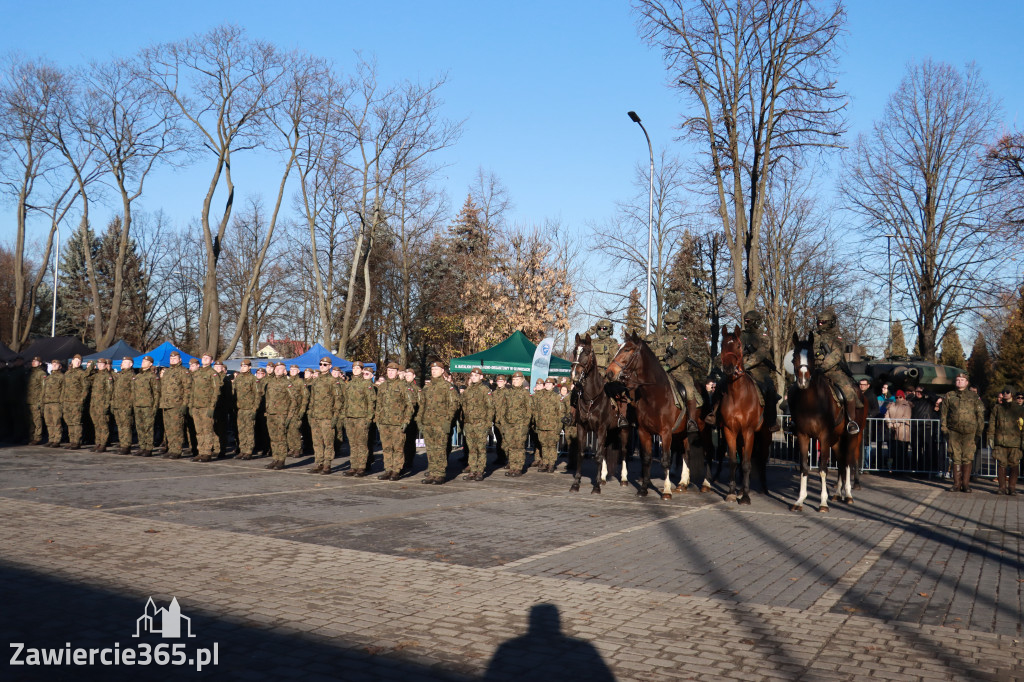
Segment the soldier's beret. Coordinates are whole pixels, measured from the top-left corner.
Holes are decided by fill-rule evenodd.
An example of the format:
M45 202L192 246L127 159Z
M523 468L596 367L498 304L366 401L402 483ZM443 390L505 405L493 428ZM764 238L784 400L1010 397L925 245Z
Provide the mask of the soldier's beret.
M499 380L503 381L507 381L507 376L502 374L500 374L495 377L496 382L497 381Z
M72 359L76 359L81 360L83 359L81 354L75 354Z
M216 365L224 366L224 362L222 360L218 359L213 363L216 367Z
M332 358L329 356L324 356L320 358L319 363L322 364L333 364Z
M251 360L247 359L243 359L241 362L241 366L251 366Z
M290 369L300 369L299 365L295 364L291 364L289 368Z
M430 368L438 367L439 368L443 369L445 368L443 363L439 361L435 361L430 363Z
M545 383L543 379L538 378L536 381L536 385L541 386Z
M125 361L134 362L134 358L133 358L130 356L124 356L121 361Z
M525 378L523 373L521 371L517 371L512 374L512 378Z
M191 365L196 365L200 364L200 363L199 359L192 357L194 358L190 358L189 363Z
M352 367L353 369L360 368L360 369L364 366L362 362L360 361L356 361L352 363Z
M552 383L552 384L556 383L556 382L554 378L549 376L550 377L545 378L544 383Z
M43 361L41 357L40 356L36 356L32 358L32 362L38 362L43 363Z
M60 359L56 359L56 358L51 361L51 364L55 364L59 365L63 363L62 362Z
M391 362L387 364L386 368L390 370L391 369L399 370L400 368L399 364L395 362Z
M968 373L964 370L960 370L955 373L954 378L964 377L969 379L969 377Z
M481 375L483 374L482 370L478 367L475 367L471 370L470 374L477 374Z
M103 357L97 359L98 364L99 363L108 363L111 361L107 358L101 358Z
M170 357L181 357L179 351L173 351L170 353Z
M143 361L147 361L151 363L155 362L154 361L153 357L148 355L146 356L144 356Z

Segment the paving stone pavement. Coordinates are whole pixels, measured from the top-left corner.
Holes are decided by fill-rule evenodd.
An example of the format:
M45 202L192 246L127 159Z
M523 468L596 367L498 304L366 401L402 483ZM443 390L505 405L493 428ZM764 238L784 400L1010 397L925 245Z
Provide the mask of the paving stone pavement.
M161 607L176 597L196 637L184 640L188 649L218 647L218 662L197 673L191 666L47 667L6 665L1 679L278 679L286 676L317 680L618 679L758 679L839 680L869 677L892 680L1024 679L1022 501L993 495L991 483L980 483L972 495L945 493L937 481L866 476L853 505L834 504L831 513L788 512L798 482L789 470L770 470L770 497L755 493L750 508L724 503L720 485L714 493L637 498L634 487L605 486L603 494L569 493L570 476L530 473L517 480L494 474L481 484L452 479L444 486L419 486L419 473L397 482L309 475L310 457L290 461L285 472L264 471L264 460L197 463L23 447L0 448L0 634L29 648L134 647L171 641L155 635L132 637L149 596Z

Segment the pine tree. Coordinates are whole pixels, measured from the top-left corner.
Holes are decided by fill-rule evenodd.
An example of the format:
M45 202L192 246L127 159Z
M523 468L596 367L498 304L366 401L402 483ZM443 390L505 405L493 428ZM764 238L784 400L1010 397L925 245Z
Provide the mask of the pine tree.
M992 363L983 334L979 332L974 341L971 354L967 361L967 370L970 376L971 383L977 387L982 395L988 395L991 384Z
M902 358L908 355L902 324L898 321L893 321L890 332L890 343L889 341L887 356L895 358Z
M940 364L955 367L959 369L967 369L966 360L963 348L955 325L950 325L943 337L941 354L939 360Z
M1024 285L1019 291L1017 304L1008 319L999 341L993 368L993 376L992 385L999 388L1005 385L1013 386L1017 390L1024 388Z
M81 228L73 234L62 247L59 266L57 300L56 335L77 336L83 343L90 344L94 342L92 296L89 284L82 233ZM85 226L85 240L89 245L94 265L99 256L100 241L89 226Z
M642 334L645 329L643 308L641 304L639 288L634 288L629 295L629 302L626 314L626 319L624 333L631 333Z

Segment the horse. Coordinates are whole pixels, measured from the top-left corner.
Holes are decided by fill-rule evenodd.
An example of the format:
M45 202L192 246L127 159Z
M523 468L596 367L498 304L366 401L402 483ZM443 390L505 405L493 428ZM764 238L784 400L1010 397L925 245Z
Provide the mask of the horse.
M570 492L579 492L582 475L583 449L588 433L594 433L596 471L593 481L592 493L601 493L601 485L606 482L609 472L620 471L620 485L628 485L625 454L628 442L629 428L619 428L616 406L604 377L599 371L590 335L581 336L576 334L573 371L577 433L579 446L573 483L570 488Z
M829 381L823 372L815 367L814 336L812 330L805 341L801 341L797 333L793 335L794 351L793 362L796 379L787 394L793 427L801 457L800 464L801 477L799 498L790 507L790 511L802 511L804 501L807 496L807 482L810 471L809 462L810 438L816 438L820 446L819 475L821 482L821 495L818 512L829 512L827 474L831 455L835 454L839 477L837 499L849 504L853 503L851 482L860 462L863 435L866 427L867 411L866 405L857 410L856 419L861 431L855 435L848 434L845 425L845 410L834 395Z
M726 442L730 469L730 482L726 501L736 501L740 504L751 504L749 493L752 462L756 450L758 466L764 495L768 492L766 475L768 452L771 441L770 424L764 422L764 409L760 403L758 389L754 380L743 368L743 351L739 327L735 327L731 334L723 324L721 361L724 375L720 385L721 399L719 410L721 427ZM738 447L742 458L743 480L737 496L737 457Z
M690 483L689 452L700 443L699 433L683 438L684 455L679 486L673 491L671 476L673 434L686 433L687 410L676 407L669 377L645 341L634 333L628 333L624 343L608 365L605 379L621 382L632 392L637 414L638 433L642 457L642 479L636 496L646 496L653 486L650 475L653 452L654 435L661 438L661 461L665 477L661 499L670 500L674 491L685 493ZM711 488L702 477L701 493ZM697 426L703 429L703 420Z

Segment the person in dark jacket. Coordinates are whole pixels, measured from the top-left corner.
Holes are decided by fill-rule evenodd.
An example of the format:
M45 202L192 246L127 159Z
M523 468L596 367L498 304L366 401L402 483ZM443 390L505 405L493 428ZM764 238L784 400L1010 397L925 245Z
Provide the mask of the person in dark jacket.
M940 426L939 422L941 399L918 386L913 389L911 404L911 446L919 462L931 471L939 472L942 464L938 461Z

